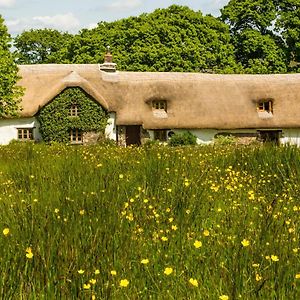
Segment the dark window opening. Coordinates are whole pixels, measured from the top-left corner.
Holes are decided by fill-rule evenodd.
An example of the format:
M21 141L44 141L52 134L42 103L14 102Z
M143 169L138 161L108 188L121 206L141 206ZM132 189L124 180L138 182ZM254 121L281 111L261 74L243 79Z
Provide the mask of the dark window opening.
M272 130L268 131L262 130L264 131L258 131L258 140L264 143L269 143L279 145L279 143L282 132L281 130Z
M154 109L167 111L167 102L164 100L154 100L156 101L152 101L152 108Z
M78 143L82 143L83 141L83 134L81 130L76 128L77 129L71 129L70 132L70 142L75 144Z
M257 104L257 109L259 112L263 112L272 113L273 111L273 104L271 100L266 100L268 101L262 101Z
M167 140L167 131L165 130L154 130L154 140L165 141Z
M78 116L79 112L77 104L72 104L70 108L70 116Z
M34 139L33 132L33 128L19 128L18 131L18 140L27 141L29 140L33 140Z

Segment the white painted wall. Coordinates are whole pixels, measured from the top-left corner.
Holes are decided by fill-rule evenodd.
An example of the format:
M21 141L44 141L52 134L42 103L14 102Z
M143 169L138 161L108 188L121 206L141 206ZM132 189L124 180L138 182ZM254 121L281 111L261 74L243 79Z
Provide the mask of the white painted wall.
M110 112L109 115L108 123L105 129L105 133L106 137L115 141L116 141L117 137L115 136L117 135L116 130L116 113L114 112Z
M39 125L38 121L34 118L24 118L20 119L14 119L0 120L0 144L5 145L12 141L13 140L17 140L18 138L18 128L34 128L33 133L34 139L36 140L40 140L41 138L39 131Z
M280 143L283 144L298 145L296 146L300 147L300 129L284 129L282 132L282 136L280 139Z

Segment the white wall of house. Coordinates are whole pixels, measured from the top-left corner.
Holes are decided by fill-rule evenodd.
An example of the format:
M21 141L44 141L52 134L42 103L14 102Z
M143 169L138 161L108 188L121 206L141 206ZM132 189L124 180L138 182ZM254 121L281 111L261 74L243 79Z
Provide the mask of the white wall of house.
M106 137L112 140L116 141L117 137L116 126L116 114L115 112L111 112L110 114L109 112L109 117L107 125L105 129L105 133Z
M0 144L5 145L12 141L13 140L17 140L18 138L18 129L25 128L33 128L33 135L35 140L40 140L41 138L39 131L39 125L38 121L34 118L24 118L20 119L12 119L0 120Z
M284 129L282 132L282 136L280 139L280 143L283 144L287 144L300 146L300 129Z

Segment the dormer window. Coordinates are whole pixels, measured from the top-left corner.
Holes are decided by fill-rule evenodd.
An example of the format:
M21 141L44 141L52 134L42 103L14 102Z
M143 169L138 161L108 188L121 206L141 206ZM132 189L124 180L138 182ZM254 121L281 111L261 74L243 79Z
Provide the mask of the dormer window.
M270 100L264 100L260 101L257 105L257 111L260 112L272 113L273 111L273 102Z
M152 108L156 110L164 110L166 113L167 109L167 104L166 100L155 100L153 101L152 102Z
M74 117L77 116L78 116L78 112L79 112L77 104L72 104L70 108L70 116Z

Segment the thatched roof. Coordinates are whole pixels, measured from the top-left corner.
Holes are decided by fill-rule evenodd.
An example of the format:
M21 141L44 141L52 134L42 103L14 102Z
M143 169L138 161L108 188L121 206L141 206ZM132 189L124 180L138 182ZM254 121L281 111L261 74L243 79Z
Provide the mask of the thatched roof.
M22 117L34 116L39 110L67 87L80 87L102 105L106 110L116 112L117 118L117 125L143 125L145 129L166 128L205 128L224 129L247 128L293 128L300 127L300 74L276 75L225 75L190 73L161 73L123 72L107 73L99 70L98 64L67 65L28 65L20 66L20 74L22 78L18 83L26 88L22 101ZM263 99L273 99L273 116L269 118L262 118L257 112L257 103ZM151 101L157 99L167 100L167 118L159 118L152 112Z

